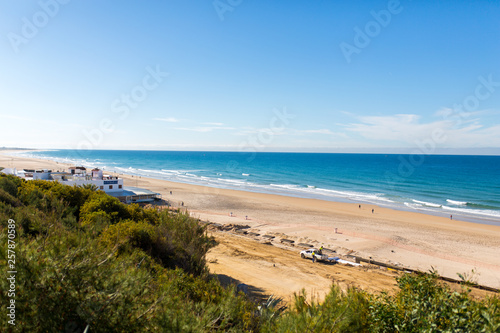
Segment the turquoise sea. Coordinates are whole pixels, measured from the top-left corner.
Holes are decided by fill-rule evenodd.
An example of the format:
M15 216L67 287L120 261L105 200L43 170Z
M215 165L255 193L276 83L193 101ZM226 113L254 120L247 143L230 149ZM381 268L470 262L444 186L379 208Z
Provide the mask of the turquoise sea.
M80 151L72 150L48 150L21 154L25 156L47 159L91 167L97 167L110 171L206 186L344 202L369 203L401 210L416 211L482 223L500 225L500 156L411 155L383 154L277 153L200 152L184 151L140 151L106 150Z

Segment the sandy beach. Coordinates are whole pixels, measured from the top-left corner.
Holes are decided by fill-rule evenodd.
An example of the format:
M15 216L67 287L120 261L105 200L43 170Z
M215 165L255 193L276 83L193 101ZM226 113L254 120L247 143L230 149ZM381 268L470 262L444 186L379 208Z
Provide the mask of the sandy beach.
M424 271L434 268L442 275L452 278L458 278L457 273L468 274L477 283L500 289L500 226L472 223L413 212L399 211L366 204L352 203L343 203L206 187L172 182L148 178L117 174L124 179L125 186L134 186L146 188L159 193L174 206L183 206L194 216L204 220L225 224L241 224L250 226L252 231L277 235L300 242L312 244L335 250L340 254L352 253L363 257ZM0 152L0 167L9 168L16 168L64 170L71 166L51 161L5 156L13 151Z

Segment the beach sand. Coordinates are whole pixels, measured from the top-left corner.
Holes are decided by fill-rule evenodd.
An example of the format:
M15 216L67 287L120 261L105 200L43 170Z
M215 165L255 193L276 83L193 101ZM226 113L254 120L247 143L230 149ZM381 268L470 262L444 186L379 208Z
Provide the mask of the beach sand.
M351 253L362 257L424 271L428 271L432 268L436 269L440 275L458 279L457 273L464 273L480 284L500 289L500 227L496 226L461 221L413 212L399 211L366 204L350 203L343 203L206 187L126 175L116 174L123 178L125 186L134 186L146 188L159 193L174 206L186 208L192 215L201 219L224 224L239 224L251 226L251 230L264 234L272 234L304 243L336 250L338 254ZM64 170L71 165L42 160L14 157L4 155L0 153L0 166L7 168L14 167L18 168ZM244 280L245 272L242 272L239 280ZM218 270L215 264L210 267ZM243 266L241 270L248 269Z

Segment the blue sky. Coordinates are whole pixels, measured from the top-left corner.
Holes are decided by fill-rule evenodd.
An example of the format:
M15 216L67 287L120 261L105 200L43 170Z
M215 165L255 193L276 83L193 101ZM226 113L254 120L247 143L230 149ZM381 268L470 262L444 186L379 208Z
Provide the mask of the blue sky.
M219 150L351 152L383 152L400 151L434 153L446 151L500 153L500 1L308 1L304 0L278 1L221 0L211 1L70 1L66 0L12 1L0 0L0 146L46 148Z

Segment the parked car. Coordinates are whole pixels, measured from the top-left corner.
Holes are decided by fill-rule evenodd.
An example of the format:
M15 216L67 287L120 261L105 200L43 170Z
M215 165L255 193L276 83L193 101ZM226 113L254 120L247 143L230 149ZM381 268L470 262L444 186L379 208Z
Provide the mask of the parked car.
M321 261L328 261L328 256L324 254L320 254L320 252L319 250L314 248L309 248L311 249L304 250L300 252L301 258L306 259L312 259L313 257L313 253L314 251L315 255L316 260Z

